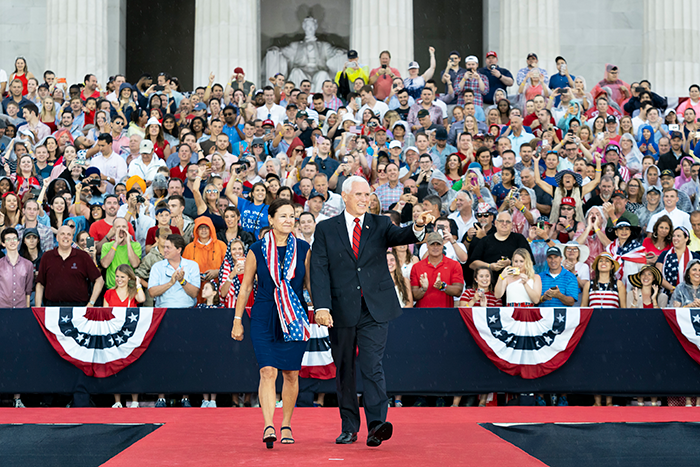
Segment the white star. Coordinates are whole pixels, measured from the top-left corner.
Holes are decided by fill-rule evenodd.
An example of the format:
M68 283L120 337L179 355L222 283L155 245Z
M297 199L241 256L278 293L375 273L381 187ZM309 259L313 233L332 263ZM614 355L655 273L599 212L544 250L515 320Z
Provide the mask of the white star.
M493 334L498 337L502 335L502 331L501 330L497 330L496 332L495 330Z
M81 344L84 339L84 335L79 333L76 338L76 340Z
M508 337L505 342L508 343L513 339L513 336L512 335Z
M489 323L496 323L498 319L499 318L495 315L493 315L489 317Z
M121 336L117 336L116 338L117 342L121 344L122 342L123 344L124 340Z
M70 317L68 316L64 316L60 318L63 323L67 323L70 322Z
M123 334L128 337L131 337L129 336L133 333L129 330L127 329L123 331Z
M114 344L114 342L112 338L110 337L108 340L110 346L113 346Z
M693 318L693 322L696 323L700 323L700 315L694 315Z
M137 316L132 312L128 317L131 323L135 322L137 320Z
M85 346L89 345L90 339L92 338L88 337L85 341L84 345L87 345Z
M543 335L544 340L549 344L552 342L552 338L548 337L550 336L545 335L544 337Z
M558 315L556 319L557 319L558 323L559 321L560 323L565 321L565 319L563 315Z
M539 341L536 342L537 347L540 347L541 345Z

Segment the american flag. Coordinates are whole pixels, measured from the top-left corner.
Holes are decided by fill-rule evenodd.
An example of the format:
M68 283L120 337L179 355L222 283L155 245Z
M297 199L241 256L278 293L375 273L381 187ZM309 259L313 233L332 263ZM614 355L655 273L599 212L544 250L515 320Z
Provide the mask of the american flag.
M262 252L267 264L272 280L276 287L274 292L274 296L278 311L282 330L285 341L307 341L311 335L310 325L306 311L292 288L290 280L294 278L297 261L296 246L296 239L293 234L289 235L283 263L280 265L274 232L270 230L264 237L262 243Z

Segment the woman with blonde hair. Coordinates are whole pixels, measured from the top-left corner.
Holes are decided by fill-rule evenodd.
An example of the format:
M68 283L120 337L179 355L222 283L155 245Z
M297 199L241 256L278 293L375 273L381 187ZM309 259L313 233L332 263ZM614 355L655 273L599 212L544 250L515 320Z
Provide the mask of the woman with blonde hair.
M381 213L382 209L381 203L376 193L371 193L370 196L369 203L369 207L368 211L373 214L378 215L382 214Z
M497 298L502 298L505 294L507 306L522 307L532 307L539 303L542 293L542 284L540 276L535 274L534 267L530 254L525 248L517 248L513 254L511 266L506 267L501 273L496 283L494 293Z
M579 100L579 101L583 107L584 111L588 110L591 104L592 100L591 94L586 91L586 83L584 77L578 76L574 81L574 87L572 90L575 99Z
M57 132L56 117L56 108L54 99L48 94L42 101L41 111L39 117L40 121L49 127L52 133Z

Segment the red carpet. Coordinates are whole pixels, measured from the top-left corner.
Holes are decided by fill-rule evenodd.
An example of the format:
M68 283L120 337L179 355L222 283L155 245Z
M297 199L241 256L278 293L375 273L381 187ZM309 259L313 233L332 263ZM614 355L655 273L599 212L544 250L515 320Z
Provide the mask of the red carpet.
M296 445L282 445L276 442L273 450L267 450L261 440L263 425L260 409L175 409L0 409L0 423L164 423L164 426L137 442L105 464L110 467L157 466L282 465L288 466L333 465L378 465L382 467L424 465L516 466L523 467L546 465L481 427L477 423L618 422L700 422L700 408L618 407L566 407L504 407L500 408L411 408L389 409L389 419L394 425L394 437L378 448L369 448L365 446L366 432L364 426L355 445L335 445L334 441L340 430L338 409L305 408L296 410L293 421ZM279 408L274 416L278 431L282 414Z

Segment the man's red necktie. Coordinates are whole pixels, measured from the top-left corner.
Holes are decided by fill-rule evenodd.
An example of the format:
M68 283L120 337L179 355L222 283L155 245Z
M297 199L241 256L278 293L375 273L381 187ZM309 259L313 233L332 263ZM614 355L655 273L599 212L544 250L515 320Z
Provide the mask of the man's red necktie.
M353 251L355 256L357 260L359 256L359 250L361 233L360 218L354 218L355 226L353 232Z

